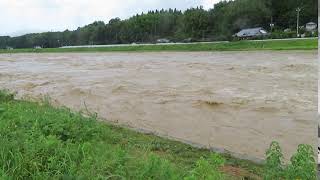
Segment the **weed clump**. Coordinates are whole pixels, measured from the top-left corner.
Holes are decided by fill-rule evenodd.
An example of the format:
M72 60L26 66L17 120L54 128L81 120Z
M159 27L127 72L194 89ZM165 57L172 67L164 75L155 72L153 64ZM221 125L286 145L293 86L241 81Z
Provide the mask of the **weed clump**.
M283 167L282 162L283 156L281 148L278 142L272 142L269 148L266 153L266 157L265 174L265 179L282 179L280 178L284 175L283 172Z
M7 90L0 90L0 104L2 102L6 102L14 100L14 95Z
M210 160L207 160L202 157L196 162L196 167L191 171L190 175L185 178L185 180L199 180L197 179L206 180L219 180L224 179L227 177L222 173L220 172L219 168L223 166L225 162L225 159L219 155L217 154L212 154L209 159Z
M265 168L265 172L264 179L268 180L279 179L286 179L290 180L293 179L301 179L316 180L317 178L316 164L314 154L313 147L309 145L302 144L298 146L297 152L292 156L290 160L290 164L286 166L282 164L283 155L280 146L278 142L272 142L269 148L266 153L267 157Z
M290 179L315 179L317 178L316 173L317 173L316 166L316 162L314 156L315 154L312 146L308 145L300 144L302 145L299 145L296 153L290 158L291 163L287 168L287 178Z

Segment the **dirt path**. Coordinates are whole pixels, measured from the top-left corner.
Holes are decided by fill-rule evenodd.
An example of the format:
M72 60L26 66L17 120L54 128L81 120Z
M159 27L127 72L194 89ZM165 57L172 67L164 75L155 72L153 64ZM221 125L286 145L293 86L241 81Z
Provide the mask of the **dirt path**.
M84 109L84 101L89 109L98 113L102 118L135 128L155 132L160 135L166 136L212 148L225 149L245 157L264 158L265 151L271 141L276 140L280 142L287 158L295 151L298 144L303 143L314 144L316 140L317 90L317 70L316 51L299 52L295 51L285 52L220 52L142 53L102 53L78 54L74 53L60 54L0 54L0 87L18 91L18 97L40 97L47 93L59 104L65 105L76 110Z

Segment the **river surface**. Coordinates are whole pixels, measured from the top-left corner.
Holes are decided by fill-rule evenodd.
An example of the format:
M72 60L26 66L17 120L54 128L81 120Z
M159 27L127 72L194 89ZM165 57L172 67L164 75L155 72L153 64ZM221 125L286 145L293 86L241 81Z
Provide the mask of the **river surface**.
M226 150L237 156L249 159L265 159L265 151L273 140L280 142L287 160L301 143L315 144L317 131L317 51L256 51L254 52L185 52L129 53L82 53L0 54L0 87L17 92L17 98L41 98L46 95L50 96L54 104L66 106L76 111L87 109L92 112L97 112L101 119L136 129L154 133L158 135L167 137L217 150Z

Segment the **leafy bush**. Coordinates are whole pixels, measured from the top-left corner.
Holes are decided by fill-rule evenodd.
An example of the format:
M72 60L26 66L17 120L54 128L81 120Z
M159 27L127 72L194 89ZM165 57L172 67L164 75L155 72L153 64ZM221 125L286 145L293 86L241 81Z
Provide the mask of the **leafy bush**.
M139 171L139 174L137 174L137 179L144 180L148 180L146 179L153 180L165 180L163 179L170 180L177 180L180 178L177 176L177 172L175 172L172 166L167 160L159 158L159 157L153 154L150 154L148 158L142 165Z
M224 165L225 161L225 159L224 158L217 154L212 154L209 159L210 160L207 160L202 157L197 161L196 166L191 172L190 176L186 177L185 180L196 180L200 179L203 180L220 180L225 179L225 178L224 174L219 171L219 168Z
M296 154L293 155L290 160L291 163L285 167L282 163L283 156L281 150L279 143L275 142L272 142L269 148L266 153L267 157L266 161L264 179L268 180L277 179L286 179L290 180L295 179L316 180L317 178L316 163L314 155L313 147L309 145L305 145L303 144L299 145Z
M281 31L283 30L276 30L270 34L269 37L272 39L281 39L292 38L296 38L296 33L295 31L285 32Z
M266 156L265 174L265 178L266 180L279 179L283 176L283 168L282 164L283 154L282 154L280 146L278 142L272 142L269 148L266 153L267 158Z
M305 34L305 37L317 37L318 36L318 32L317 31L313 32L307 31L303 34Z
M14 95L12 93L8 93L10 92L6 90L0 90L0 102L6 102L10 101L14 99Z
M308 145L301 144L300 146L299 144L296 154L293 155L290 160L291 162L287 169L287 178L290 179L316 179L316 172L317 174L316 166L316 162L314 156L315 154L312 146Z

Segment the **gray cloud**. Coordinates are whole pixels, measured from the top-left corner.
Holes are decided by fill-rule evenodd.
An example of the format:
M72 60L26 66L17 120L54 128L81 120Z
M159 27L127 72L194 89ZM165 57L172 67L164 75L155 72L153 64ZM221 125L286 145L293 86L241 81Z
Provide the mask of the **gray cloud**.
M114 17L119 17L122 19L128 18L132 15L154 9L169 8L175 8L184 10L190 7L194 7L202 5L205 8L211 8L214 4L220 0L111 0L63 0L0 0L0 35L20 35L24 33L47 31L59 31L67 29L72 30L97 20L107 21Z

